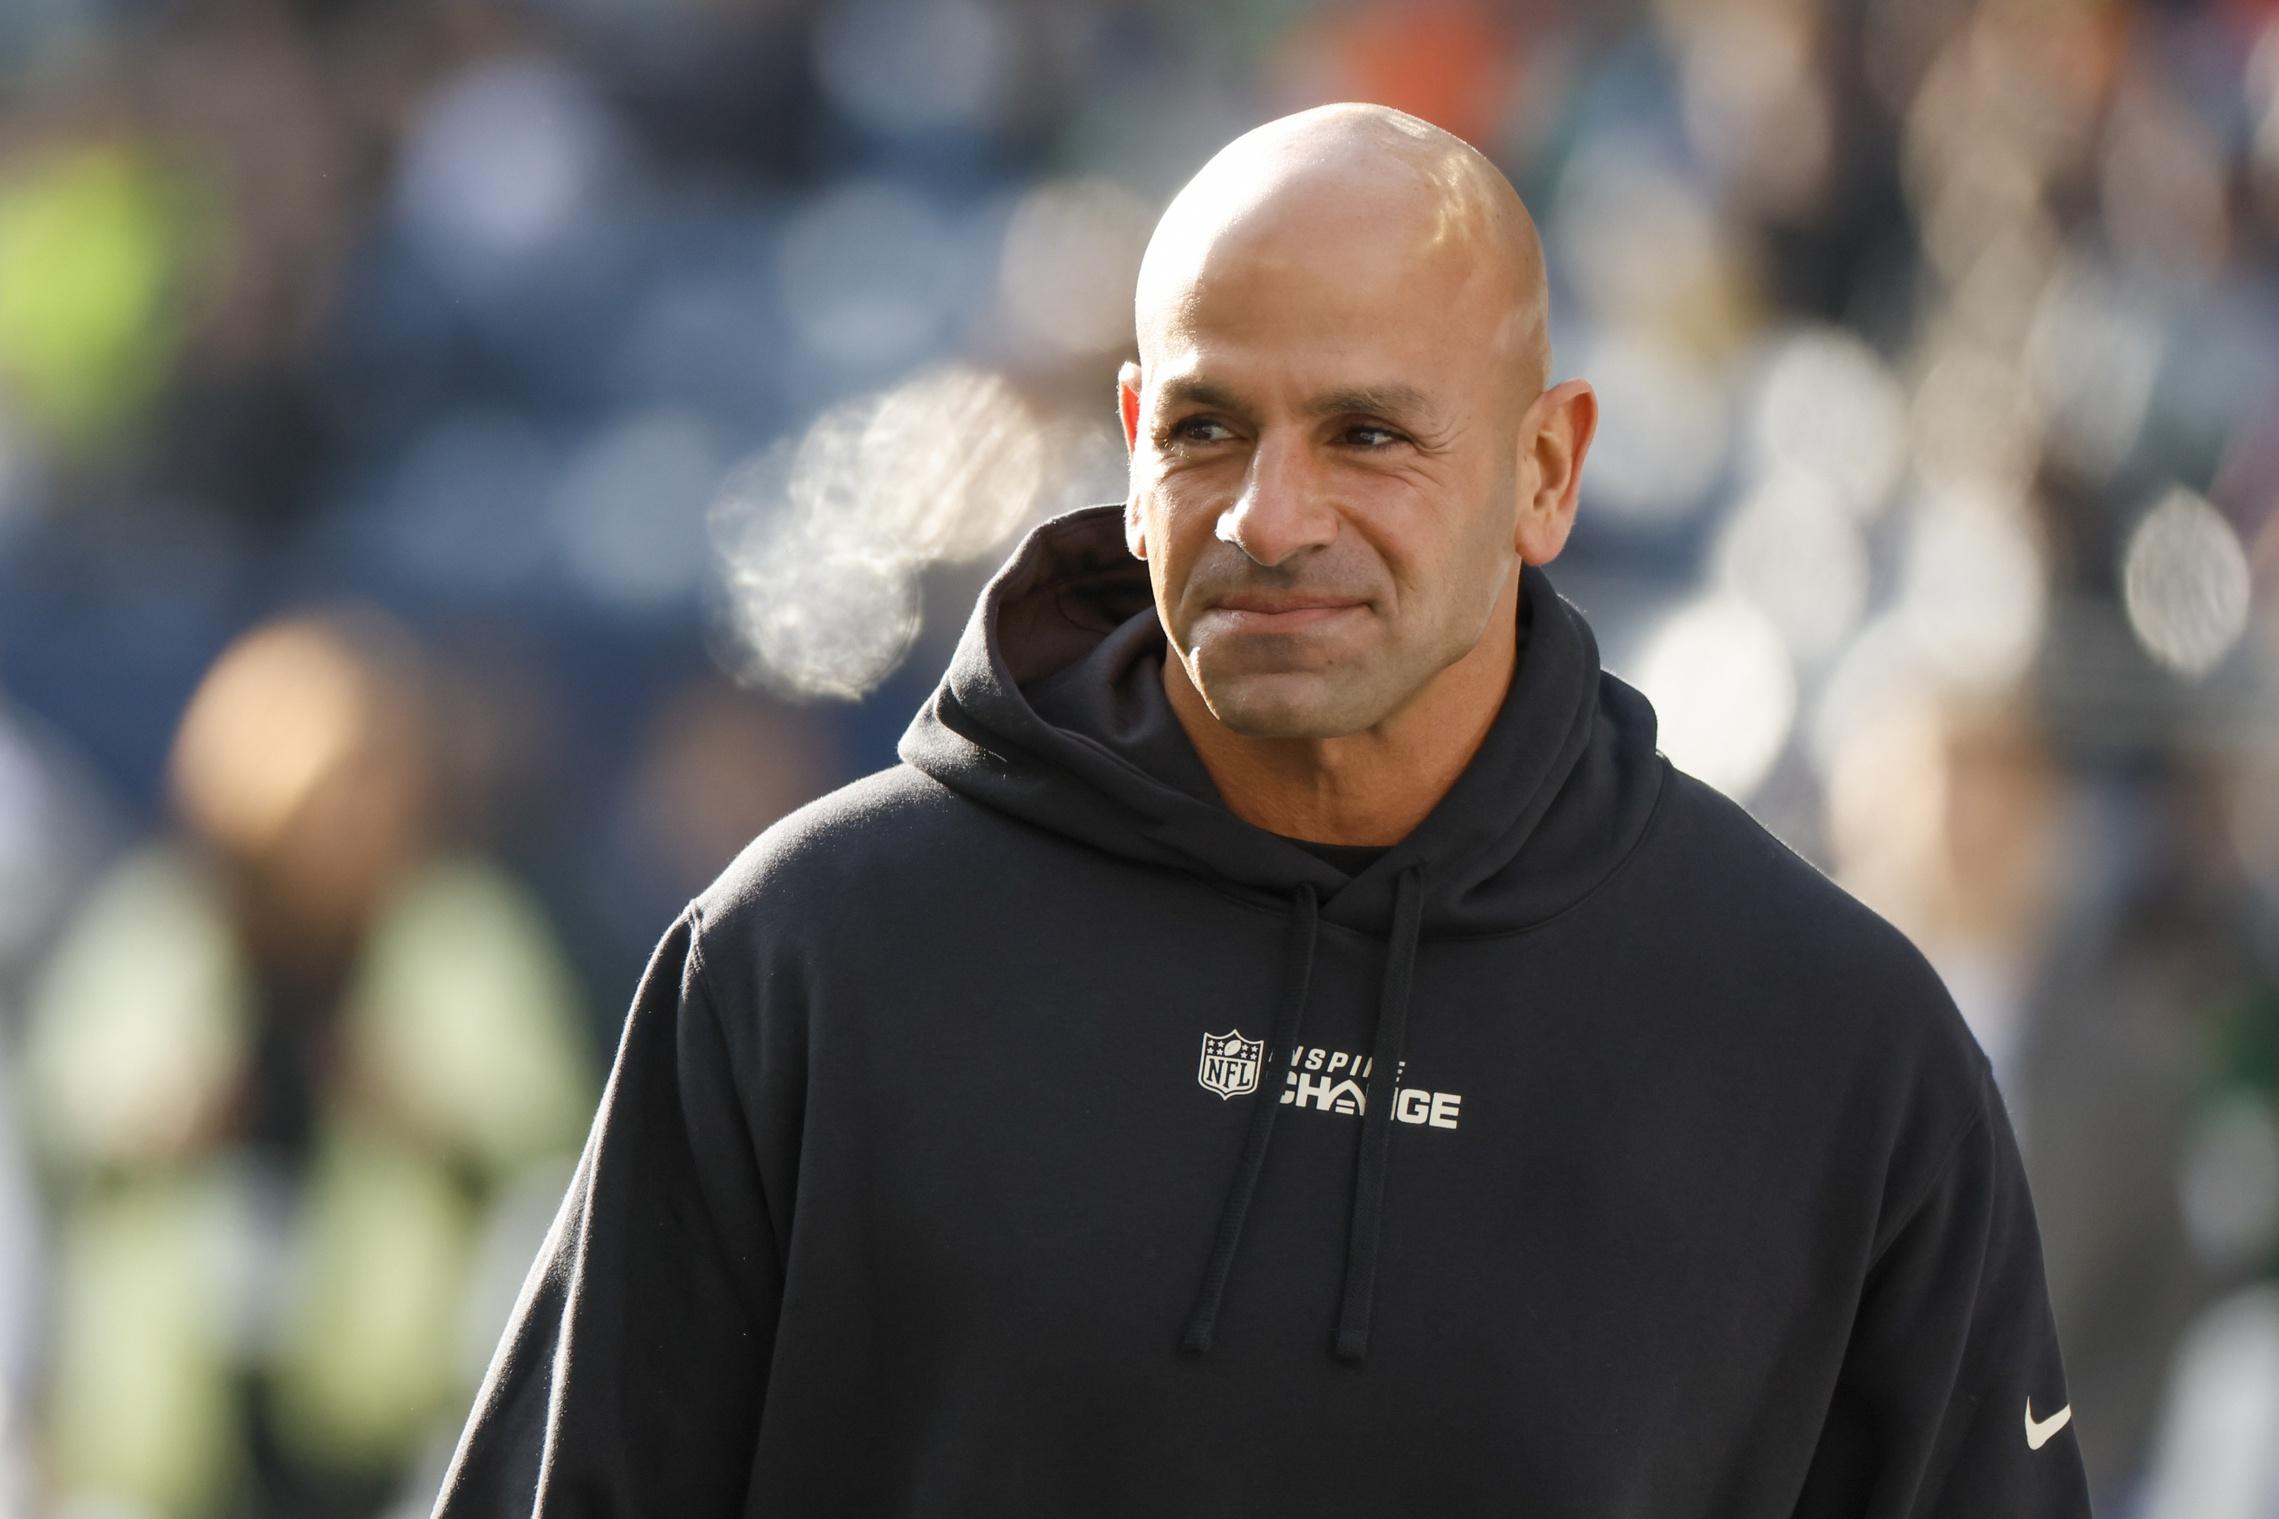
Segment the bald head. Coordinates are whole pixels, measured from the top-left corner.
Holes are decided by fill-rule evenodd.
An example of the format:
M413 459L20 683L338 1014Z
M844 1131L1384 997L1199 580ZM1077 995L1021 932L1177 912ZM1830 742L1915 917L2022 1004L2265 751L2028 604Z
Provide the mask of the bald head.
M1543 256L1531 215L1506 177L1476 149L1444 130L1390 107L1338 103L1279 118L1232 141L1196 174L1167 207L1148 245L1137 285L1134 322L1144 365L1167 329L1191 308L1200 287L1235 273L1269 275L1317 265L1350 280L1412 288L1421 298L1461 301L1467 327L1506 371L1522 405L1544 387L1550 363Z
M1596 403L1580 380L1549 389L1543 258L1532 222L1509 182L1472 148L1437 128L1381 106L1332 106L1282 119L1241 137L1209 162L1167 208L1144 257L1135 306L1140 360L1119 375L1118 404L1131 459L1126 541L1148 567L1173 660L1165 680L1191 731L1308 742L1385 730L1384 724L1481 723L1509 681L1521 562L1547 562L1564 542Z

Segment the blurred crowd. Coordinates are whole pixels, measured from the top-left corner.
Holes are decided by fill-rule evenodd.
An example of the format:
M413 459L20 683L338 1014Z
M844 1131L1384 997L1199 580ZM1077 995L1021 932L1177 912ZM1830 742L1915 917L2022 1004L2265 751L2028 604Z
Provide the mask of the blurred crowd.
M1270 115L1335 98L1390 102L1467 136L1507 169L1538 215L1551 263L1556 374L1593 380L1604 408L1575 540L1552 574L1660 711L1664 746L1918 939L1993 1058L2027 1150L2082 1443L2103 1515L2163 1519L2279 1517L2279 4L2013 0L700 0L13 0L0 7L0 1517L419 1516L591 1116L627 996L653 937L753 832L811 796L886 762L989 568L1027 523L1124 490L1110 401L1139 251L1161 201L1221 142Z

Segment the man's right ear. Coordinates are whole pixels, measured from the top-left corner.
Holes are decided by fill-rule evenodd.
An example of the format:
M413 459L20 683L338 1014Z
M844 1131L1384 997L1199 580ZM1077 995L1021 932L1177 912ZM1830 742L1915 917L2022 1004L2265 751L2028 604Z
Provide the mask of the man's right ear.
M1142 372L1137 362L1125 361L1119 368L1117 386L1117 410L1127 448L1127 462L1136 451ZM1145 560L1148 554L1137 492L1128 487L1124 516L1125 537L1128 549L1135 559Z
M1127 448L1127 456L1136 449L1139 415L1140 391L1142 373L1139 364L1126 360L1119 368L1117 383L1117 410Z

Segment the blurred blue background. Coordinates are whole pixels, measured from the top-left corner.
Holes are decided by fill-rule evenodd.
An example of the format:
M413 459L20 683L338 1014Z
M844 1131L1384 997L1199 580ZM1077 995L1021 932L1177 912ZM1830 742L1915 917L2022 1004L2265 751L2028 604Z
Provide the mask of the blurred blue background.
M1592 379L1604 406L1575 539L1553 575L1661 712L1665 747L1918 939L1994 1059L2028 1153L2080 1436L2106 1516L2279 1517L2279 5L2005 0L1675 0L1627 6L1439 0L408 0L8 0L0 24L0 1516L421 1516L597 1098L626 998L654 936L755 830L891 755L984 577L1027 523L1124 490L1110 400L1139 252L1159 206L1217 145L1269 116L1336 98L1393 103L1475 141L1521 186L1546 234L1558 375Z

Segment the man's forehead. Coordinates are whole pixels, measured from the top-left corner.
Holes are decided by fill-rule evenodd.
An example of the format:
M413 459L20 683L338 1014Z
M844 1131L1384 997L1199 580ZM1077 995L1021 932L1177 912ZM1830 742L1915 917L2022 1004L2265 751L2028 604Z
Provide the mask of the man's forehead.
M1250 409L1364 410L1441 411L1448 390L1477 381L1483 365L1494 366L1499 318L1506 306L1460 272L1440 278L1398 263L1349 267L1332 250L1302 265L1244 266L1238 275L1201 279L1167 297L1150 311L1137 336L1147 389L1161 401L1190 399ZM1348 398L1344 404L1312 403L1328 395Z
M1294 398L1296 409L1309 417L1364 413L1391 416L1432 416L1439 410L1439 401L1427 386L1396 377L1356 380L1334 380L1304 388ZM1252 411L1273 400L1242 375L1223 373L1191 360L1150 379L1158 406L1167 408L1196 405L1239 411Z

